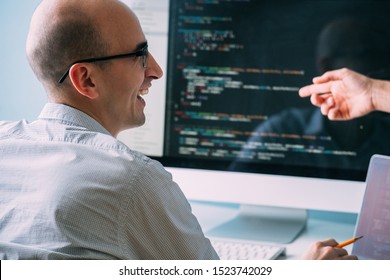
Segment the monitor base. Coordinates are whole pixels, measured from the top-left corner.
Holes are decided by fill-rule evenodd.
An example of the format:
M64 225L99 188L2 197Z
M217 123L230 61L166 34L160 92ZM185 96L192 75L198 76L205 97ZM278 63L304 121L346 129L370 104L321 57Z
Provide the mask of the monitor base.
M303 209L294 209L277 207L259 206L252 206L244 205L241 206L239 215L231 220L208 231L205 235L227 238L252 240L265 242L278 243L290 243L302 232L305 227L307 219L307 211Z

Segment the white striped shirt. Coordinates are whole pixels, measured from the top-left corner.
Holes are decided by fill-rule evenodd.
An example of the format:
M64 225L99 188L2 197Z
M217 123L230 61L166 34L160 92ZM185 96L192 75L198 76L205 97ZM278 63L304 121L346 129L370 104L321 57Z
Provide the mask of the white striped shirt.
M190 206L180 189L160 163L132 150L116 139L94 119L76 109L60 104L46 104L38 119L32 122L0 122L0 259L214 259L218 258L208 239L204 235L198 222L191 212Z

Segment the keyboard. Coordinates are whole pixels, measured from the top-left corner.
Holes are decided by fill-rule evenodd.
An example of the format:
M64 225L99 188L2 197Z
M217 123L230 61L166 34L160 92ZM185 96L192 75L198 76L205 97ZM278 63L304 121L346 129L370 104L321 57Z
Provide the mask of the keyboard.
M285 253L286 249L284 246L276 244L271 244L263 243L255 241L251 241L238 239L229 239L213 237L209 237L212 245L216 251L221 260L272 260L277 258Z

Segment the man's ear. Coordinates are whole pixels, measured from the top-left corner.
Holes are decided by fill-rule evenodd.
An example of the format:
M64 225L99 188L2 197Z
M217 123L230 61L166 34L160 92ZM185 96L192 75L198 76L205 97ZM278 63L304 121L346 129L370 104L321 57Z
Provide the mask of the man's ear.
M93 69L91 65L87 65L82 63L73 64L69 71L69 77L73 85L78 92L85 97L89 98L90 99L96 99L98 96L98 94L96 86L91 77L91 72L92 74Z

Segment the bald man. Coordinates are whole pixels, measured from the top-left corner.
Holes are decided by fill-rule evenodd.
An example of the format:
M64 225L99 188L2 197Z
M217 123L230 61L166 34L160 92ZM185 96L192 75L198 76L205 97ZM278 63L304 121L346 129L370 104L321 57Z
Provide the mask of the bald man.
M147 42L136 16L127 6L117 0L43 0L33 15L27 42L27 55L32 68L46 90L49 101L44 107L38 119L33 122L0 122L0 209L0 259L219 259L191 211L190 205L169 173L157 162L129 148L115 138L120 131L142 125L145 121L143 95L147 94L153 80L162 77L162 70L147 49ZM304 256L310 259L355 259L343 249L333 248L338 243L332 239L314 244Z

